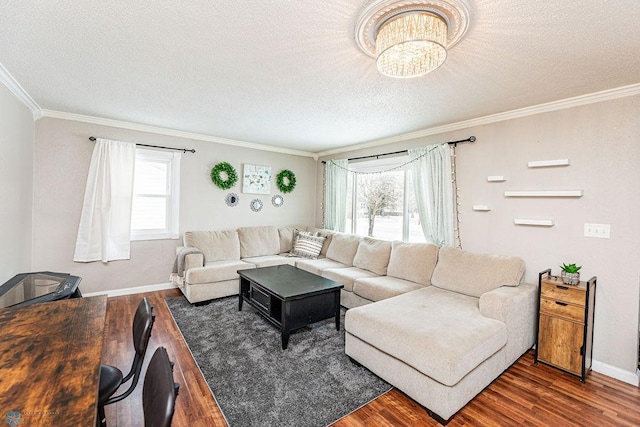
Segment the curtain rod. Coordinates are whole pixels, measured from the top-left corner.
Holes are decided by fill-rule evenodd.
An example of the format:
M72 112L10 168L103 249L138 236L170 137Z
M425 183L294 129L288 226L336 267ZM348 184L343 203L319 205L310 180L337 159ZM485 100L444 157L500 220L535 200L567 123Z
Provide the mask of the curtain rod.
M378 158L381 156L386 156L398 154L406 154L409 150L403 150L381 154L365 156L349 158L346 160L350 161L355 160L359 160L373 158ZM447 142L447 144L457 146L458 143L473 142L477 141L475 136L470 136L469 138L461 140ZM323 165L327 161L322 161Z
M194 153L196 152L195 149L189 149L179 148L160 146L152 145L137 143L136 142L136 146L140 146L154 148L172 150L179 151L183 151L183 153L189 152ZM89 140L94 141L96 141L96 138L90 135Z

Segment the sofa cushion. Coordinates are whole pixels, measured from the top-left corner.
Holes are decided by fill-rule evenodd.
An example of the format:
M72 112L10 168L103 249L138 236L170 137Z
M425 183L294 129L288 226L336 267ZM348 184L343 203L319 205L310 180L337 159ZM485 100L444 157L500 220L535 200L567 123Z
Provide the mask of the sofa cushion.
M308 232L301 232L297 230L295 232L295 239L293 247L290 252L291 255L311 259L317 259L321 251L325 237L312 235Z
M239 277L237 273L238 270L250 269L255 268L255 265L253 264L238 260L227 260L225 261L220 261L206 262L204 267L190 268L186 274L186 282L189 284L198 284L216 282L235 279Z
M185 232L183 238L185 246L198 248L203 253L205 262L232 260L240 260L240 242L237 230L228 230L226 231L189 231Z
M353 266L356 267L367 270L379 275L386 275L392 246L390 242L366 237L361 239L353 260Z
M288 252L292 249L294 240L294 233L296 229L295 227L281 227L277 229L279 234L280 247L279 252L282 253Z
M238 232L240 243L240 257L244 258L267 255L276 255L280 253L280 239L277 227L273 226L258 226L256 227L244 227L238 228Z
M431 378L447 386L453 386L481 363L500 350L506 344L507 338L506 326L503 322L481 316L479 311L477 298L429 286L424 288L391 298L348 310L346 314L345 327L346 331L380 350L398 359Z
M423 286L414 282L388 276L382 276L371 278L362 278L355 280L353 287L353 293L358 295L371 301L378 301L406 293L412 291L423 288Z
M397 241L393 241L392 245L390 258L387 270L387 275L417 283L426 286L431 285L431 277L437 261L438 255L438 246L427 243L408 243Z
M375 273L355 267L349 267L345 268L330 268L322 271L322 277L342 283L344 286L343 290L352 292L354 283L356 279L372 277L378 277Z
M474 253L466 252L456 248L439 248L438 260L431 279L432 285L445 289L471 296L478 297L485 293L503 286L518 286L524 274L525 266L524 261L517 257Z
M315 228L310 228L307 230L315 233L319 236L325 237L325 240L321 251L321 255L325 255L326 256L328 248L331 242L332 238L332 236L337 233L336 232L332 230Z
M337 233L332 236L331 242L327 250L326 256L329 258L349 266L353 266L353 260L357 251L360 239L359 236Z
M268 255L256 257L243 258L242 261L253 264L258 268L272 266L288 264L294 266L296 261L301 258L296 257L292 257L286 256L289 254L283 254L279 255Z
M321 276L323 270L330 268L348 268L349 266L341 263L337 261L332 260L328 258L320 258L315 260L307 259L300 259L295 262L296 267L317 275Z
M287 253L293 248L293 244L295 239L295 230L304 231L308 228L300 225L298 226L286 227L282 227L278 228L278 230L280 241L280 248L279 253Z

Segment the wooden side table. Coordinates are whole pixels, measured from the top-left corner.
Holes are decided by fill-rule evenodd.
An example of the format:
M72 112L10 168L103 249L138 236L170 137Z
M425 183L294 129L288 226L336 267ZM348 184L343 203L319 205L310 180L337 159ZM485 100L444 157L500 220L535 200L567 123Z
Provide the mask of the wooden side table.
M556 367L579 377L583 383L590 369L591 371L595 296L597 277L593 277L587 282L582 281L575 285L564 284L559 277L551 275L551 268L539 273L538 324L538 329L536 341L535 362L541 362Z

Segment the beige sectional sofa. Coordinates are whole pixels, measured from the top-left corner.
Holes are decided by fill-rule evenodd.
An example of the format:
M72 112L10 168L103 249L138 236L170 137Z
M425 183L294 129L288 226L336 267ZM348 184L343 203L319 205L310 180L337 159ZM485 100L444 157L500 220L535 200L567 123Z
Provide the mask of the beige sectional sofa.
M534 344L537 289L535 285L521 283L525 265L521 258L471 253L453 248L439 248L433 244L392 242L305 227L277 227L267 226L224 231L196 231L183 234L186 248L197 248L201 253L186 254L180 288L191 303L238 294L238 270L288 263L310 272L342 283L341 304L348 308L345 321L346 354L426 407L435 418L445 422L528 350ZM295 228L313 232L326 237L319 257L315 259L287 256L292 247Z

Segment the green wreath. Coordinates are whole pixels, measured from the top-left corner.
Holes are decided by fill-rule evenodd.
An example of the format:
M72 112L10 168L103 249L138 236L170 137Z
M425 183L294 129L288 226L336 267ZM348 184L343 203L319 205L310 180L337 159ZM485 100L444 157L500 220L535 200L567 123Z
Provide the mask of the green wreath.
M276 184L279 190L283 193L288 193L292 192L296 185L296 177L294 173L290 170L284 169L277 174L276 179ZM287 180L288 184L285 184L285 179Z
M218 187L224 190L227 190L234 186L238 179L237 173L234 167L230 163L226 162L220 162L213 167L211 171L211 179L214 184ZM225 180L222 178L221 173L226 173L227 179Z

